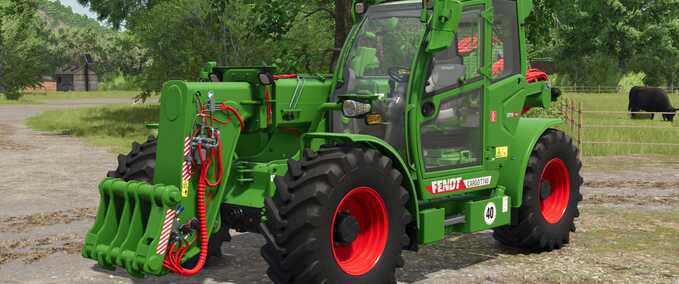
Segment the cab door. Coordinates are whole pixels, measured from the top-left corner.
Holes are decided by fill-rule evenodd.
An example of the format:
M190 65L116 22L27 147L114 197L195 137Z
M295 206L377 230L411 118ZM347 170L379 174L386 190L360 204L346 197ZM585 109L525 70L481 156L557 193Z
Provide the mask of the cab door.
M486 96L488 84L490 80L486 66L489 56L490 43L484 40L486 34L490 32L486 15L486 6L479 4L465 7L451 47L433 54L429 66L428 80L425 85L425 93L421 101L418 124L421 183L424 199L433 198L490 187L494 181L494 173L485 169L486 152L484 130L489 120L496 120L486 116L487 111Z
M517 0L492 0L493 7L491 47L491 55L492 77L489 89L490 94L487 99L490 110L497 113L497 123L490 125L488 141L490 147L494 148L497 154L493 164L497 166L513 154L508 141L510 141L517 126L525 104L525 96L523 92L525 85L526 55L525 47L523 43L518 14Z

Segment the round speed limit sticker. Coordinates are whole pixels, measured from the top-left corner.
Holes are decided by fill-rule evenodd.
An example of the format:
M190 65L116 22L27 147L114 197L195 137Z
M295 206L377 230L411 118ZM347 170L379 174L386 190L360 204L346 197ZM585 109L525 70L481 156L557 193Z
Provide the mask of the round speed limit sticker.
M496 206L493 202L491 202L486 205L484 212L484 220L487 225L491 225L495 222L496 216L497 211Z

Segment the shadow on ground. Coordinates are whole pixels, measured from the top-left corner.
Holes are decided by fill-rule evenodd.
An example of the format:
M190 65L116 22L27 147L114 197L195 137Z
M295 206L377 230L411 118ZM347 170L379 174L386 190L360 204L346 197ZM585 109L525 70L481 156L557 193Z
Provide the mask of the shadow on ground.
M421 247L418 252L404 251L405 267L397 272L398 281L410 283L427 279L429 274L445 270L460 270L481 263L495 259L501 255L515 255L523 252L503 246L496 242L492 236L492 232L487 231L473 234L461 234L453 235L442 241L434 243L430 245Z
M265 242L262 236L255 234L244 234L233 236L232 242L227 242L223 245L222 249L224 256L220 258L210 258L208 265L199 275L190 278L186 278L174 275L169 275L158 278L153 277L139 278L133 278L122 269L118 269L114 271L105 270L97 266L93 266L93 270L123 278L127 278L136 283L212 283L216 282L220 283L224 282L241 283L271 283L266 274L267 266L260 255L260 248Z
M429 246L422 246L418 252L407 251L403 253L406 264L403 269L398 270L397 275L399 281L409 283L427 279L427 275L433 273L445 270L458 270L497 258L500 255L511 255L516 254L520 252L501 246L495 242L490 231L481 233L464 235L455 235L445 240ZM110 271L94 266L94 270L120 277L129 279L135 283L204 283L209 282L256 283L271 283L266 274L267 265L260 255L260 247L264 244L264 240L259 234L244 234L233 237L233 242L225 243L222 249L225 254L222 258L210 258L210 264L200 275L190 278L184 278L173 275L158 278L148 277L144 279L132 278L123 270Z

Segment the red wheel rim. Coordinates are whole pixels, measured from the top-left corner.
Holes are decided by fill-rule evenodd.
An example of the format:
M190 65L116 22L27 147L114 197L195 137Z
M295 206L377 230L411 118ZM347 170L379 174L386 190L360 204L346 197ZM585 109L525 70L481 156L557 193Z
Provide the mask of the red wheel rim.
M358 276L368 273L377 263L380 259L382 255L388 239L388 216L385 204L380 195L373 189L369 187L359 187L352 190L341 200L336 209L333 216L330 232L331 248L336 262L341 269L349 275ZM348 244L340 244L335 242L333 238L336 218L341 213L349 214L354 217L358 222L359 226L359 231L354 241Z
M542 215L547 222L551 224L555 224L559 222L565 213L568 206L570 195L570 177L568 169L565 163L560 158L554 158L547 163L543 170L538 186L538 190L541 192L543 182L547 181L551 187L551 193L547 198L541 199L541 211Z

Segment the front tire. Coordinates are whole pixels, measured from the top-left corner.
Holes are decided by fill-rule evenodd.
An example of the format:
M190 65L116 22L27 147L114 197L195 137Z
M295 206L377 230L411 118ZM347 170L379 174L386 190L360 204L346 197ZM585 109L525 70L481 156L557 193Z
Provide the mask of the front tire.
M392 166L392 161L375 150L348 146L323 147L318 153L309 150L305 150L303 161L289 160L287 175L276 178L277 190L273 198L265 199L266 222L262 223L262 231L268 242L262 249L262 255L270 266L266 274L276 283L395 283L395 269L402 266L401 249L410 243L405 228L412 218L404 206L409 198L408 192L401 186L402 174Z
M576 230L574 219L579 216L578 203L583 199L579 189L583 182L580 172L582 164L578 157L578 150L567 135L560 131L550 129L542 135L532 152L525 175L522 206L512 214L518 214L516 224L495 229L493 236L502 244L516 248L541 251L550 251L554 249L559 249L570 241L570 233Z

